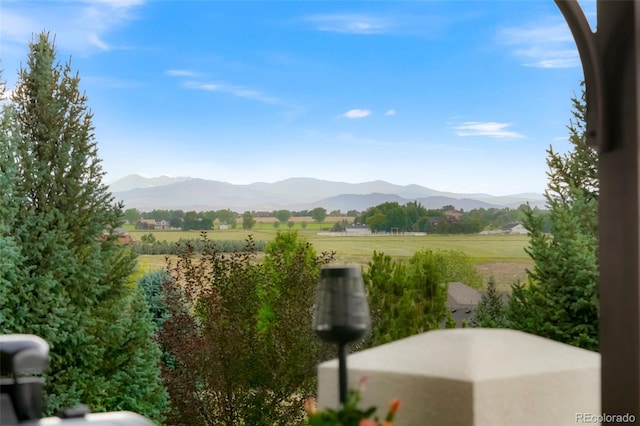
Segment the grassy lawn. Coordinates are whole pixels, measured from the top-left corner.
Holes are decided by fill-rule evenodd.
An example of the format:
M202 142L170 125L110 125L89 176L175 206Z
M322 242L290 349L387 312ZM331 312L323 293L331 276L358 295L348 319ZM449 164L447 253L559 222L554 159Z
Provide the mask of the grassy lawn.
M314 246L317 251L335 251L337 263L355 263L364 264L368 262L374 250L383 252L397 258L408 258L417 251L427 249L448 249L459 250L471 257L478 270L485 279L492 275L497 279L499 289L506 291L515 279L525 280L525 269L531 267L531 261L524 251L528 243L527 235L427 235L423 236L399 235L361 236L357 237L335 236L318 236L317 230L309 229L302 230L297 226L293 228ZM208 237L215 240L245 240L250 233L255 240L269 241L275 237L277 230L272 227L247 231L241 229L229 230L214 230L208 232ZM132 239L139 241L142 235L151 233L160 241L174 242L184 238L200 238L200 231L131 231ZM139 257L139 266L141 273L164 268L166 256L162 255L155 256L145 255Z

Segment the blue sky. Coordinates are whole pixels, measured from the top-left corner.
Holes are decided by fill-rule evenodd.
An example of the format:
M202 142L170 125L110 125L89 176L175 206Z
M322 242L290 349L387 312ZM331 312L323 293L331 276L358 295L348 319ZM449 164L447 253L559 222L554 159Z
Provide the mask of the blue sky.
M292 177L310 177L355 183L379 179L398 184L417 184L444 191L501 195L525 192L542 192L546 186L546 148L566 150L571 101L583 76L576 48L567 25L552 0L520 1L206 1L150 0L24 1L3 0L0 6L0 65L9 90L15 85L17 68L25 61L31 35L45 29L55 34L59 60L71 58L73 70L78 70L94 116L95 132L108 183L129 174L187 176L238 183L271 182ZM591 22L595 22L595 2L581 2Z

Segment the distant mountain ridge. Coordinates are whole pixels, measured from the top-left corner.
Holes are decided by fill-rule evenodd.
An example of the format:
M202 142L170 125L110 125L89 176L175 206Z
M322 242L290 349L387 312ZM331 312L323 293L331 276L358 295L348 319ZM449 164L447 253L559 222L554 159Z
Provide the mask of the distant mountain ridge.
M270 211L278 209L285 209L297 211L318 207L345 212L352 210L363 211L370 207L389 201L394 201L403 204L412 201L418 201L427 208L440 208L446 205L452 205L459 209L470 210L476 208L515 208L527 202L543 209L546 203L542 194L517 194L505 196L494 196L487 194L459 194L439 191L418 185L397 185L383 181L356 183L337 182L310 178L292 178L272 183L261 182L244 185L186 177L175 178L164 176L149 179L138 175L131 175L110 184L109 187L116 199L124 202L126 208L136 208L142 211L149 211L155 209L176 209L197 211L227 209L238 212L248 211Z
M163 175L163 176L152 178L146 178L136 174L132 174L118 180L110 184L109 185L111 192L120 192L142 188L148 188L167 185L169 184L181 182L193 179L189 177L171 177Z

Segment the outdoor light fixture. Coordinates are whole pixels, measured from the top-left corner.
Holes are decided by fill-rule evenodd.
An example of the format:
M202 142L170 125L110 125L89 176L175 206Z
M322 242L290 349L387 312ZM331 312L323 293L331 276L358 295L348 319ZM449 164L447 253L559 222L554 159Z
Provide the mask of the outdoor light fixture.
M341 405L346 401L347 385L346 357L348 344L361 340L370 328L371 322L360 266L326 266L321 269L320 277L317 289L314 309L313 328L320 339L338 345L339 371L339 395Z

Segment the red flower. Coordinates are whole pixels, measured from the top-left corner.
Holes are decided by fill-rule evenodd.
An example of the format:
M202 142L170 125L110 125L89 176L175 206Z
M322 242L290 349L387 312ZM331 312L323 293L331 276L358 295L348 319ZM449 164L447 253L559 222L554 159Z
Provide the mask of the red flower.
M306 399L304 403L304 407L305 411L309 414L315 414L317 411L317 404L314 398L310 397Z
M393 400L390 406L389 412L391 415L395 415L396 411L397 412L400 405L400 401L398 399L394 399L396 400Z

